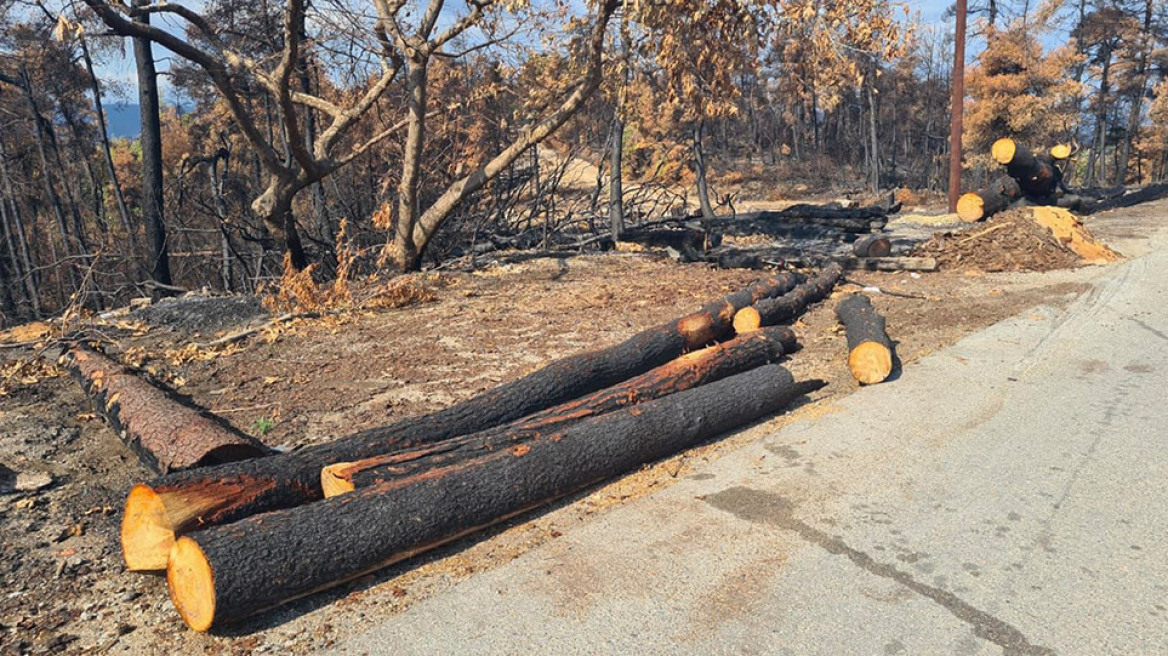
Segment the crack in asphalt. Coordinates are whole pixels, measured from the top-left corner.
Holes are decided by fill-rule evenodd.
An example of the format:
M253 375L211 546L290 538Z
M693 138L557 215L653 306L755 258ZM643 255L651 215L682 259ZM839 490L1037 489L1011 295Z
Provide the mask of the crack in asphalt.
M1008 623L969 604L951 592L919 582L910 574L873 558L868 554L794 517L794 504L780 495L746 487L739 486L706 496L705 501L712 506L747 521L766 524L797 533L805 540L820 547L829 553L846 557L857 566L870 573L893 581L941 606L958 619L970 625L975 635L1001 647L1005 656L1049 656L1057 653L1053 649L1032 644L1022 632Z

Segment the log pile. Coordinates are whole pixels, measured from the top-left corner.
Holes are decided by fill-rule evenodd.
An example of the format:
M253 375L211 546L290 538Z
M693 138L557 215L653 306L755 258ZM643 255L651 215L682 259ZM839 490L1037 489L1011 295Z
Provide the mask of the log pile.
M798 350L795 334L785 325L833 292L843 268L833 264L808 279L794 272L774 275L716 301L694 313L639 334L621 344L559 360L534 373L446 409L300 451L174 473L131 490L122 527L123 550L131 569L166 569L170 595L183 620L194 630L206 631L364 575L676 453L780 411L797 398L824 385L819 381L798 382L776 361ZM870 341L889 345L882 321L848 299L836 310L847 327L850 351L858 352Z
M175 473L134 487L126 501L122 529L122 551L128 567L133 570L158 570L166 567L168 554L176 535L238 520L259 513L301 505L323 498L319 472L323 467L340 462L350 462L486 430L606 388L663 365L688 352L727 338L732 332L732 320L737 311L766 298L784 294L803 280L795 273L780 273L732 294L689 315L645 331L615 346L559 360L529 375L432 414L406 419L385 427L367 430L314 447L254 460Z
M767 365L724 380L583 421L545 436L488 455L293 509L274 512L184 536L175 545L166 577L172 600L188 627L204 631L363 575L540 506L779 411L814 386L799 385L781 365Z
M785 327L770 327L733 337L732 320L739 311L773 297L807 297L803 276L789 273L773 276L689 315L641 334L623 344L553 363L540 372L438 413L332 443L325 447L260 459L243 466L208 467L134 489L127 505L127 521L148 520L136 529L123 531L125 553L171 545L163 558L173 601L188 625L202 631L353 578L622 473L778 411L810 387L797 385L786 369L770 363L796 348L794 335ZM837 270L816 277L822 297L838 277ZM312 467L315 483L307 487L297 471ZM497 403L516 410L488 412ZM522 418L498 419L519 412Z
M956 212L965 221L983 221L998 213L1023 204L1058 206L1084 215L1124 207L1168 197L1168 185L1157 184L1130 191L1122 186L1110 189L1085 189L1071 190L1064 184L1062 167L1075 151L1067 144L1054 145L1046 154L1037 155L1025 146L1010 138L1001 138L992 145L991 154L994 160L1005 167L1006 175L995 179L985 188L969 192L960 197Z

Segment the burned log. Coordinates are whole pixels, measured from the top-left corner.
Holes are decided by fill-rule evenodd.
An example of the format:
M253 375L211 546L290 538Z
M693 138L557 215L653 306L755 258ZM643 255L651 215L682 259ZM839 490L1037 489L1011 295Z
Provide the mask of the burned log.
M697 387L776 361L783 355L794 351L797 345L794 333L787 327L770 327L689 354L628 381L497 428L413 449L326 467L321 471L321 482L326 498L478 458L549 434L581 420Z
M738 226L749 225L797 225L802 224L825 227L847 232L864 234L883 228L887 221L884 215L871 213L867 210L837 210L820 215L802 211L791 213L787 210L781 211L762 211L740 215L736 224L725 224ZM766 229L761 227L760 232Z
M1074 209L1081 214L1088 214L1131 206L1168 197L1168 184L1152 184L1144 187L1136 191L1094 202L1084 198L1079 207Z
M270 452L259 441L233 428L221 419L180 399L177 395L154 384L100 353L82 346L75 346L62 355L61 364L68 369L91 401L95 411L103 417L144 465L159 474L220 463L233 462L265 455Z
M771 250L751 249L753 250L734 250L721 253L713 260L717 267L723 269L747 269L760 270L781 267L785 265L785 260L783 256Z
M1014 178L1007 175L998 177L983 189L966 193L959 198L957 205L957 213L962 220L969 222L981 221L1009 208L1011 204L1022 197L1022 189Z
M1036 199L1046 199L1058 190L1062 177L1061 173L1049 158L1036 156L1024 146L1009 138L1001 138L991 146L991 153L996 162L1007 167L1007 173L1016 180L1022 191L1027 195Z
M868 298L861 294L853 294L840 302L836 308L837 318L845 328L849 353L848 360L849 368L856 380L864 384L874 384L882 382L891 374L893 367L892 343L886 331L886 321L875 309Z
M734 329L741 335L767 326L773 326L790 321L805 312L809 306L826 298L842 276L842 268L836 264L829 264L815 277L782 296L762 300L750 307L745 307L734 316Z
M937 260L931 257L891 256L889 257L847 258L838 259L834 261L845 270L881 271L886 272L909 271L931 272L937 270Z
M556 361L531 374L434 413L363 431L325 444L257 460L176 473L132 488L126 503L121 533L124 559L130 570L156 570L166 567L168 553L176 534L235 521L257 513L300 505L323 498L319 471L329 464L362 459L485 430L605 388L665 364L685 353L730 336L735 311L768 297L785 293L800 283L797 275L785 273L772 276L677 320L647 330L620 344Z
M853 243L853 253L858 257L884 257L890 255L891 251L891 241L887 236L876 234L862 236Z
M702 259L702 254L710 248L716 247L721 241L721 236L704 231L690 228L672 229L640 229L634 228L623 231L616 243L618 250L625 244L634 244L647 248L660 248L668 250L672 258L682 262L695 262Z
M700 443L778 411L820 383L799 385L780 365L769 365L717 382L580 422L542 439L536 439L489 456L295 508L266 514L181 537L174 546L167 573L168 587L176 609L191 629L204 631L364 575Z

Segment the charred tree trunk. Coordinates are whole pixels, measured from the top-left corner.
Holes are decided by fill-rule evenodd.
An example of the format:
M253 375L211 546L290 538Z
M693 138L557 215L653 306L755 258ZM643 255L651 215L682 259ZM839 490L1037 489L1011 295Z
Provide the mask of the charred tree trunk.
M511 446L549 435L581 420L697 387L773 362L797 348L795 334L785 327L773 327L738 337L733 340L691 353L627 381L533 415L499 428L426 446L349 463L339 463L324 468L320 475L325 496L329 497L393 480L399 480L422 472L465 462L500 451Z
M116 168L113 161L106 120L104 112L101 90L85 38L80 38L81 49L89 80L91 91L93 95L95 112L98 122L103 158L118 210L122 226L126 232L131 245L131 253L136 249L137 237L133 227L130 213L117 174Z
M432 414L403 420L386 427L368 430L312 448L249 461L173 474L150 483L135 486L126 502L122 531L122 544L127 563L148 563L154 566L134 569L155 569L163 563L175 534L235 521L257 513L296 506L323 498L319 472L327 465L381 455L491 428L610 386L664 364L687 352L730 336L732 319L739 309L794 288L798 280L791 274L779 274L728 296L685 317L645 331L615 346L558 360L529 375ZM170 541L155 539L156 535L168 535Z
M619 117L619 106L614 112L614 116L612 124L612 148L610 156L609 215L610 230L614 240L621 240L625 227L623 184L623 143L624 121Z
M994 143L991 150L993 158L999 163L1007 167L1007 173L1014 179L1025 194L1036 199L1047 199L1058 189L1062 174L1047 157L1037 157L1026 147L1009 138L1003 138Z
M856 380L864 384L874 384L882 382L891 374L893 367L892 343L886 332L885 319L879 315L867 297L861 294L853 294L837 304L836 313L839 322L845 326L849 353L848 360L849 368Z
M997 213L1005 210L1022 196L1022 190L1018 183L1012 176L1001 176L990 183L986 188L964 194L959 199L957 205L957 213L963 221L972 222L985 220Z
M12 231L19 247L24 271L23 278L35 319L43 316L40 307L38 276L29 250L24 223L13 187L7 163L7 152L4 140L0 137L0 177L3 183L6 200L11 211L11 217L13 221ZM0 202L5 202L5 198L0 198Z
M237 431L208 413L181 402L176 397L133 373L128 369L99 353L82 347L74 347L63 356L62 362L92 401L95 409L101 414L147 467L160 473L241 460L267 454L265 447L253 438Z
M170 268L163 205L163 195L162 144L160 118L160 100L151 42L144 38L133 38L133 47L136 63L140 113L142 160L142 211L148 244L149 270L151 278L156 282L169 286L173 285ZM132 19L137 22L149 23L149 14L139 14ZM148 0L134 0L134 6L139 7L148 4Z
M809 306L822 300L830 294L842 276L842 268L836 264L829 264L815 277L782 296L762 300L750 307L745 307L737 312L733 320L735 331L741 334L790 321L805 312Z
M564 430L464 464L449 467L290 510L273 513L185 536L177 542L166 574L173 602L188 626L201 632L366 574L695 445L779 411L812 386L796 384L791 375L779 365L770 365L711 384L584 421Z

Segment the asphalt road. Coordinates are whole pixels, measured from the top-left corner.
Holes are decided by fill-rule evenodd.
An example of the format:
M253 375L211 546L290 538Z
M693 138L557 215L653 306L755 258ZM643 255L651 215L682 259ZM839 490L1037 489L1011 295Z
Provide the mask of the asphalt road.
M911 366L899 380L854 393L817 418L804 420L724 458L662 493L632 502L493 571L483 573L396 616L354 628L338 648L342 653L445 654L1168 654L1168 335L1168 237L1162 232L1147 243L1149 254L1101 272L1094 288L1065 310L1038 308L976 334Z

